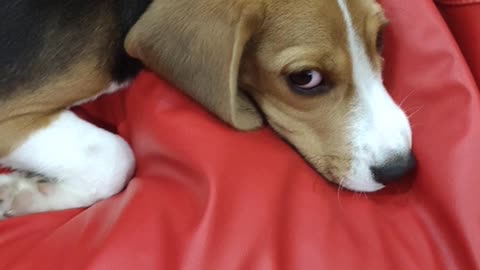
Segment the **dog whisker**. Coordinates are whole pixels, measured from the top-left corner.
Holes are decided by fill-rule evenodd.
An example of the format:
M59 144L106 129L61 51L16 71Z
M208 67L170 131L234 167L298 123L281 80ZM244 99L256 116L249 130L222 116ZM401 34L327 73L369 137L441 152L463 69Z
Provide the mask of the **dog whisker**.
M424 107L425 106L422 105L418 106L412 106L404 109L404 111L408 114L409 111L415 110L415 111Z
M416 114L423 109L423 106L419 107L418 109L411 113L407 115L408 120L409 119L415 115Z
M408 93L410 94L407 94L399 104L400 108L404 103L405 101L406 103L406 100L416 91L414 88L413 90Z

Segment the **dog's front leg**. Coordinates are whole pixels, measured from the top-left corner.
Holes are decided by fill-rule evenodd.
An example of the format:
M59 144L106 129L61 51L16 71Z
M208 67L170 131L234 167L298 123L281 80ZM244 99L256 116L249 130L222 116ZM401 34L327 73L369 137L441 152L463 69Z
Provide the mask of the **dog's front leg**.
M132 174L134 167L134 156L128 144L120 137L97 127L81 119L68 110L54 116L52 121L46 126L33 132L17 147L7 155L0 159L0 164L19 170L41 175L46 178L19 173L0 177L0 216L15 216L33 213L89 206L100 200L107 198L121 191Z

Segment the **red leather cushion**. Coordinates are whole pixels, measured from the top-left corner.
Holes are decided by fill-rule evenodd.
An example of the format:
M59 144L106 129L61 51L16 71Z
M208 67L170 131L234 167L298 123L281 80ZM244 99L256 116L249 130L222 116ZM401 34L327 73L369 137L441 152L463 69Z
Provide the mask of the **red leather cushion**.
M471 68L478 85L480 85L480 0L437 0L440 9L466 59Z
M413 0L385 0L384 4L392 23L387 35L385 80L392 94L411 116L414 133L414 150L419 160L419 168L411 178L380 193L361 195L343 191L323 181L292 149L266 128L256 132L246 133L234 131L210 115L198 105L150 73L143 73L130 90L104 98L78 112L98 124L121 134L131 143L138 160L136 176L121 194L83 210L72 210L13 219L0 223L0 268L9 270L26 269L117 269L183 269L187 270L212 269L367 269L371 270L412 269L458 270L475 269L480 265L480 212L478 208L480 149L480 115L479 92L471 78L470 72L433 2Z

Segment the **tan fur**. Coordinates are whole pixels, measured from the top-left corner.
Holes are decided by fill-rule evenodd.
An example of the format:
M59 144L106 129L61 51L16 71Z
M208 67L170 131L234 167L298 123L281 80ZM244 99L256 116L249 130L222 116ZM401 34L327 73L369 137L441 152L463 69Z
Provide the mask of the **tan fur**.
M242 76L247 89L259 104L272 127L298 149L301 154L320 172L334 182L350 169L352 150L346 138L346 126L348 113L355 98L352 82L352 71L344 20L336 2L332 0L332 5L312 5L310 1L292 1L290 5L274 5L272 13L264 23L261 34L254 42L245 58ZM328 93L312 97L299 95L292 91L286 83L284 75L305 69L315 69L336 82L336 88Z
M237 129L250 130L261 127L263 115L275 130L286 139L320 172L330 180L336 182L348 172L351 162L353 149L348 140L346 123L356 96L353 87L351 62L345 29L345 21L335 0L316 1L300 0L210 0L201 1L180 0L156 0L131 30L125 44L128 53L137 58L191 96L220 118ZM48 124L57 112L83 99L93 96L106 87L109 81L105 68L109 63L99 63L94 59L101 59L102 50L90 50L72 69L37 86L34 94L15 97L0 107L0 130L4 139L0 144L0 156L8 153L31 132ZM373 1L361 1L349 0L354 23L369 47L369 56L373 62L380 60L379 55L370 49L375 47L376 32L381 24L380 16L374 15L379 6ZM334 89L327 93L315 96L304 96L294 93L286 82L287 74L304 69L316 69L335 83ZM98 43L105 43L106 32L98 31Z
M323 1L293 0L289 1L269 0L241 0L171 1L157 0L130 32L126 44L127 51L170 80L213 112L236 128L245 129L257 128L259 122L252 112L253 105L247 105L247 112L235 106L235 102L221 103L234 98L245 105L245 100L241 90L251 96L274 129L289 142L320 172L332 181L337 182L348 171L352 161L351 154L353 150L346 137L347 130L345 124L352 105L356 97L353 89L351 61L343 16L335 0ZM290 73L304 69L317 69L335 82L335 89L325 94L312 97L302 96L291 91L284 78ZM371 0L363 4L353 5L356 24L360 25L363 38L375 47L376 29L375 17L363 15L376 11L378 5ZM244 116L248 124L237 122L235 118ZM378 59L377 53L371 53L373 59ZM366 23L358 22L366 17ZM233 49L235 57L231 57ZM246 24L247 20L254 23ZM241 30L244 35L238 35ZM238 72L238 87L236 82Z
M356 31L367 46L367 53L374 68L379 70L382 68L383 60L376 50L376 42L379 29L383 28L388 22L380 5L373 0L357 1L359 0L348 0L354 26L356 27Z
M0 132L2 136L0 143L0 157L6 156L28 137L34 131L47 126L56 117L58 113L82 100L95 96L108 86L111 80L108 69L111 64L104 56L110 48L109 40L115 33L111 31L112 20L107 10L103 17L98 19L97 31L86 37L95 40L80 53L72 56L72 61L69 68L60 73L44 78L32 77L32 82L28 82L19 89L12 91L13 95L6 100L0 101ZM39 59L32 59L34 65L39 66L35 69L49 68L48 61L55 61L55 57L59 44L49 44L46 36L47 45L39 55ZM73 40L65 38L65 43ZM62 46L72 46L67 43Z
M251 130L261 126L261 117L254 106L243 93L239 91L237 83L241 58L246 44L261 24L263 8L259 1L231 1L219 0L203 1L179 0L177 1L154 1L150 7L131 30L126 39L126 50L133 56L140 59L148 66L160 73L225 121L242 130Z
M105 73L97 73L96 62L85 59L64 74L52 78L29 95L23 95L15 97L0 105L0 128L2 135L2 139L0 142L0 157L8 154L32 132L40 128L47 126L58 113L66 108L79 101L95 95L108 86L110 79Z

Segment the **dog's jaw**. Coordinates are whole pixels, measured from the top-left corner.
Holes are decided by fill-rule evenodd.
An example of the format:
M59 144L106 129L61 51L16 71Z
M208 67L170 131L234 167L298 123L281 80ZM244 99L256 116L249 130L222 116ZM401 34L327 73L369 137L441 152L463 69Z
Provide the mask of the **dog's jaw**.
M353 80L357 95L356 103L352 112L350 130L354 153L350 176L342 181L341 185L351 190L365 192L372 192L383 188L383 185L375 181L371 168L375 166L381 166L394 156L405 156L410 154L412 143L412 134L408 118L387 92L383 84L380 71L375 71L367 55L365 47L356 32L346 0L337 0L345 20L352 65Z

